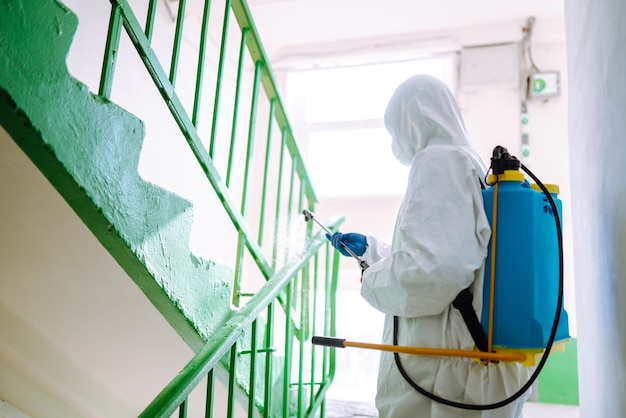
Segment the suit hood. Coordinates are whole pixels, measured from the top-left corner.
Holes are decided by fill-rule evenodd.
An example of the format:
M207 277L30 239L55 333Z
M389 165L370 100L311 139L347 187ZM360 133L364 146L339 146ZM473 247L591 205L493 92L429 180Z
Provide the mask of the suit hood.
M392 137L392 150L397 159L405 165L410 165L416 154L431 144L469 145L463 119L457 103L452 93L445 83L429 75L416 75L403 82L395 91L389 102L384 115L385 126Z

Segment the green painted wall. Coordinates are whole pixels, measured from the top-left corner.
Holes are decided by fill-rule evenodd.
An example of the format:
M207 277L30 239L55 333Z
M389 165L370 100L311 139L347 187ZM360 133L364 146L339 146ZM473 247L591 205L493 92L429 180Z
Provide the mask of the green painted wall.
M89 92L87 88L68 73L65 61L78 21L74 14L56 0L4 1L0 2L0 123L152 302L192 348L197 350L216 327L222 324L231 312L230 307L232 269L228 266L196 257L190 252L188 244L194 209L189 202L141 179L137 170L145 130L143 122L120 107Z
M578 378L578 367L577 362L578 358L577 339L573 338L566 343L564 352L555 352L550 355L538 379L538 394L539 402L556 404L573 405L579 405Z

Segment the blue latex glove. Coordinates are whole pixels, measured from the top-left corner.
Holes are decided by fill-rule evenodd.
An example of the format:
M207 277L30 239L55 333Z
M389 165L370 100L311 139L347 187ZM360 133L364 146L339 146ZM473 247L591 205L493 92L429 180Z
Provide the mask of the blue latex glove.
M332 245L341 252L342 255L347 256L352 256L346 250L343 246L342 243L346 245L352 252L358 256L362 256L366 250L367 244L366 236L358 233L347 233L343 234L339 232L335 232L332 236L326 233L326 238L330 240Z

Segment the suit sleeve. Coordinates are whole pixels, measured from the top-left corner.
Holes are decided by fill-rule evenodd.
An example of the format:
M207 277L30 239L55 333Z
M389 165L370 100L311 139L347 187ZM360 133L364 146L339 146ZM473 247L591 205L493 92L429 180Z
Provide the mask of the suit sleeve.
M473 283L476 273L483 266L488 242L489 230L484 213L478 177L470 162L460 153L428 153L414 162L410 175L407 191L399 212L392 245L387 255L373 264L364 272L361 294L371 305L383 313L406 317L437 315L449 306L459 292Z

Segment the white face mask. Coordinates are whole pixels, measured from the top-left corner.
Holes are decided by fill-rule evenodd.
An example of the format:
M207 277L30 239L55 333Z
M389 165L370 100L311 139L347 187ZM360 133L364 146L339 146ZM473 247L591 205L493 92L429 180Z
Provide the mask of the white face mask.
M391 147L393 154L398 161L402 164L406 166L410 166L415 153L409 153L405 151L402 147L401 142L395 139L392 139Z

